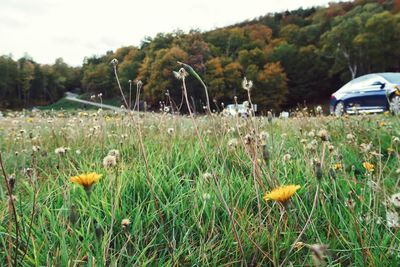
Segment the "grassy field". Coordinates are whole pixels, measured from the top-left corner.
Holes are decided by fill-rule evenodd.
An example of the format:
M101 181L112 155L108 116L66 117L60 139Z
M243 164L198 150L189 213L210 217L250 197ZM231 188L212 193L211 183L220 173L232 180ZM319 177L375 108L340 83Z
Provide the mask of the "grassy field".
M0 146L5 172L9 178L8 187L1 172L0 203L0 262L4 265L17 263L22 266L233 266L241 265L262 266L305 266L326 264L333 266L400 266L400 239L398 214L400 205L399 185L400 171L400 119L389 115L352 116L340 118L310 116L307 111L299 112L287 120L260 117L244 119L214 115L196 117L193 121L188 117L165 114L119 114L91 111L71 112L41 111L33 113L11 113L0 119ZM279 186L294 184L301 187L288 201L264 200L264 194ZM70 177L94 172L102 176L89 188L72 182ZM15 196L11 200L8 190Z

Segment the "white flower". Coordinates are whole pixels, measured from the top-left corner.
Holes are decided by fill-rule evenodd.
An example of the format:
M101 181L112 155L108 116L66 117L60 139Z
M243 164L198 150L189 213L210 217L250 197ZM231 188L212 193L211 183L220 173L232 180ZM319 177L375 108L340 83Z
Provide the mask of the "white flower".
M348 134L347 134L346 138L348 139L346 140L353 141L355 139L354 135L350 133Z
M202 196L203 200L207 201L208 200L211 198L210 194L206 193L205 192Z
M174 133L174 129L172 128L168 128L167 130L168 134L172 135Z
M206 180L212 179L212 174L211 174L207 172L203 174L203 178Z
M242 86L244 90L249 91L250 91L251 87L252 89L253 83L251 80L247 80L247 79L245 76L242 82Z
M395 193L397 194L393 194L390 198L390 202L396 207L400 207L400 193Z
M111 61L111 64L114 66L118 65L118 60L115 58L114 57Z
M35 152L39 151L40 150L40 146L34 145L32 147L32 151Z
M184 77L188 76L188 74L184 68L180 68L178 72L174 71L173 72L173 73L175 77L176 78L180 80L186 78Z
M229 149L233 149L237 147L238 144L238 140L235 138L231 139L228 141L228 147Z
M322 141L328 141L328 132L324 129L323 129L318 132L318 136L320 137Z
M399 217L397 213L398 212L387 211L386 218L387 223L388 227L392 228L396 228L400 226L399 223Z
M119 150L113 149L108 152L108 156L114 156L117 160L119 156L120 155Z
M291 155L289 154L285 154L283 157L283 161L286 161L284 162L289 161L291 160Z
M67 149L64 147L58 147L60 148L56 148L54 152L56 153L54 154L62 155L66 153Z
M125 218L125 219L122 220L121 223L123 229L127 229L131 223L131 221L130 220Z
M116 157L111 155L107 155L103 160L103 164L104 168L110 168L116 166Z
M78 155L82 154L81 153L81 149L80 151L79 149L74 152Z

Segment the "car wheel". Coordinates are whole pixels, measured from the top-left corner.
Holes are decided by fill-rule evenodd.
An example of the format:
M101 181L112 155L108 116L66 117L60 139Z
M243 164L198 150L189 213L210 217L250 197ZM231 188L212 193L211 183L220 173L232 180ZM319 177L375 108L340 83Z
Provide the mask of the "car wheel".
M396 115L400 115L400 96L396 95L395 94L392 98L391 96L390 103L390 110L392 113L392 114Z
M341 101L337 103L334 110L334 114L337 116L343 116L345 112L345 110L344 103Z

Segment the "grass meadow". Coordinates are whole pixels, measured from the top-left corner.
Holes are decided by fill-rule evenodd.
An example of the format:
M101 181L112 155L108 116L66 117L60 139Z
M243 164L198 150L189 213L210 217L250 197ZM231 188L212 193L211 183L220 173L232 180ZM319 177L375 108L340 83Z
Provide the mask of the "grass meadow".
M1 174L0 201L0 265L39 266L307 266L313 265L346 266L398 266L400 261L399 209L400 205L399 183L400 173L399 149L400 127L399 118L387 114L341 117L315 116L313 111L301 110L288 119L260 117L243 118L222 116L217 114L193 117L150 113L114 113L100 110L75 112L46 111L6 113L0 120L0 145L3 170ZM300 189L287 195L287 201L266 200L265 193L285 185L299 185ZM90 186L72 182L71 177L88 173L95 173L102 176Z

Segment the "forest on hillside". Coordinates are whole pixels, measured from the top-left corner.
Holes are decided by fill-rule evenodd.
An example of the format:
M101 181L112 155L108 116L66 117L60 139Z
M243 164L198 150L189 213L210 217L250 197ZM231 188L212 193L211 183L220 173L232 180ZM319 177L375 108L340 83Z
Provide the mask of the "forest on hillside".
M194 30L187 33L179 31L144 38L139 46L122 47L99 56L93 56L85 58L81 67L70 67L60 58L52 65L44 65L36 62L28 56L15 60L10 56L0 56L0 108L24 108L52 103L61 98L66 91L91 94L102 93L106 99L120 95L110 62L114 57L119 61L118 70L122 85L125 89L129 89L129 81L141 80L143 84L142 100L152 109L159 109L159 101L165 101L167 93L175 103L180 103L182 96L181 84L172 73L178 69L177 60L191 65L204 80L208 87L211 100L215 103L232 103L234 95L241 101L246 98L246 93L241 87L243 76L253 81L252 100L263 110L278 110L304 104L328 102L329 95L346 82L357 76L373 72L400 71L400 0L359 0L350 2L331 3L328 7L318 7L270 14L234 25L205 32ZM205 95L201 85L196 79L188 77L189 93L195 100L196 106L201 107L205 102Z

